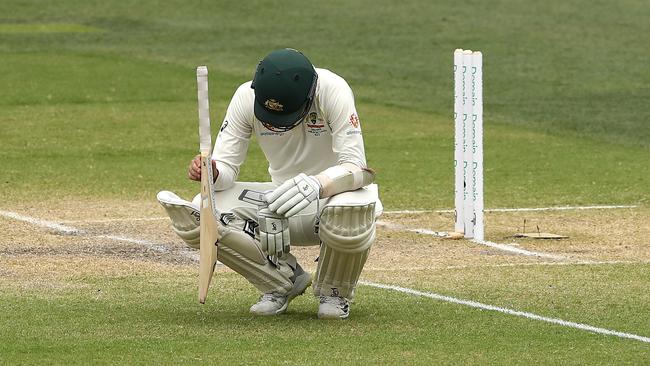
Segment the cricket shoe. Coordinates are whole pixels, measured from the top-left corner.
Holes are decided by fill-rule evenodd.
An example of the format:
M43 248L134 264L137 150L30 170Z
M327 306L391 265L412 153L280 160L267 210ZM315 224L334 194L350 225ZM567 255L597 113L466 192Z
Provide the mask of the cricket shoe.
M294 273L294 277L293 285L290 291L283 295L275 293L266 293L262 295L257 303L251 306L250 311L253 315L267 316L281 314L285 312L290 302L296 297L303 294L307 288L311 285L311 274L304 271L298 264Z
M189 246L196 249L200 248L200 209L197 204L183 199L172 192L168 191L160 191L157 195L158 201L165 209L171 220L174 232Z
M320 296L320 301L318 315L318 319L344 319L348 318L349 314L349 300L343 297L335 296Z

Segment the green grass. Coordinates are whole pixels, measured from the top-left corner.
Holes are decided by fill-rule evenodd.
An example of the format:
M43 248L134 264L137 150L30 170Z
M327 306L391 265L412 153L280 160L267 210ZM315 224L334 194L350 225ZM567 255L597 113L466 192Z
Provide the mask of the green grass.
M0 335L0 350L6 360L19 360L23 363L36 363L43 360L59 364L117 363L140 364L186 364L200 362L227 364L370 364L484 364L541 363L591 364L634 363L650 356L650 348L644 344L481 310L360 286L358 297L363 300L353 306L354 317L345 322L322 322L315 318L316 300L307 295L296 300L288 313L276 318L257 318L247 314L247 306L258 296L238 276L231 274L218 277L208 304L201 306L195 302L195 275L193 270L152 278L146 274L133 274L127 277L91 278L75 281L85 285L82 290L61 290L49 295L48 289L4 293L3 297L4 317L0 318L0 324L5 331ZM594 307L588 292L570 295L576 300L574 318L591 320L596 324L610 323L599 318L599 306ZM553 304L549 295L557 294L551 289L546 295L528 305L528 309L549 316L565 313ZM488 293L489 287L472 294L482 299L480 292L492 301L508 303L511 293ZM616 317L631 319L646 305L638 304L633 307L617 308ZM604 279L614 279L627 269L623 267L611 267L599 276ZM647 323L628 326L630 331L648 330ZM578 279L565 281L564 286L577 285ZM576 269L572 273L584 277L584 270ZM531 291L529 287L517 291Z
M150 65L137 63L119 70L126 75L103 90L98 85L111 82L109 62L90 62L87 57L69 57L71 71L89 64L96 65L97 73L91 66L83 72L96 75L95 86L71 85L60 94L33 86L39 93L20 94L20 86L14 94L15 98L29 100L29 104L4 106L0 124L3 128L3 146L0 155L4 162L0 177L3 192L14 200L41 200L43 196L57 199L71 195L80 198L152 199L159 189L170 189L188 196L198 190L197 185L187 181L185 174L188 162L196 152L196 103L176 90L169 90L163 82L150 78L137 78ZM549 135L533 131L515 129L505 124L494 124L486 128L485 151L486 206L491 207L508 207L587 204L646 203L649 180L646 147L610 145L604 150L602 142ZM447 119L425 113L400 110L361 102L359 109L364 117L365 139L369 165L376 169L384 204L391 209L428 209L453 206L453 128ZM240 180L268 180L265 161L258 147L254 144ZM191 74L168 65L166 74L170 77L191 79ZM111 96L111 90L133 90L133 101L123 101L124 95L118 92ZM220 100L212 104L215 109L225 109L225 103ZM54 71L43 65L36 65L35 70ZM30 156L31 169L25 169L25 157ZM143 90L159 91L148 96ZM186 85L188 95L193 91L191 85Z
M645 106L650 92L645 64L650 52L644 45L650 43L650 36L645 27L650 6L643 0L548 2L541 3L504 1L474 2L462 6L453 1L431 2L416 0L396 2L356 1L351 3L339 0L325 3L284 2L271 5L253 0L242 4L217 1L192 5L179 1L161 4L150 1L128 3L93 1L69 1L47 4L38 2L8 1L4 3L5 23L73 23L104 29L102 33L48 35L36 34L1 34L0 50L7 52L20 51L89 52L148 59L191 67L205 62L215 70L243 79L250 77L256 61L269 51L278 47L291 46L304 50L317 64L337 70L349 80L360 100L451 116L451 59L453 49L460 47L483 50L485 57L485 102L489 119L560 135L591 136L601 141L647 146L650 140L649 111Z
M20 201L48 197L56 199L73 194L83 198L101 197L151 199L160 188L174 189L188 196L197 190L196 184L188 183L185 177L186 164L196 151L196 111L192 68L144 60L131 60L110 56L11 53L3 56L9 67L25 72L0 76L7 88L0 91L4 114L0 119L3 143L0 153L5 165L0 175L4 194ZM648 170L647 147L606 144L598 140L551 135L538 131L516 128L506 123L494 122L486 126L485 150L486 201L487 207L506 206L617 203L647 203ZM358 109L364 118L365 139L369 164L377 170L383 198L389 209L452 207L453 128L449 120L438 115L361 102ZM228 94L239 82L230 77L217 73L212 77L213 85L228 87L213 88L213 109L217 125L227 102ZM242 180L268 180L263 155L254 144L241 176ZM23 158L35 152L31 169L25 169Z
M415 271L411 272L408 279L400 279L410 287L443 294L452 294L457 297L494 305L572 321L637 334L650 334L650 325L643 316L637 315L650 312L650 294L644 290L645 284L650 279L648 274L649 264L611 264L599 266L582 265L566 266L522 266L467 269ZM366 277L372 278L372 273Z
M72 194L87 197L150 198L163 187L191 195L197 188L184 179L186 164L196 151L196 112L193 67L207 63L211 71L213 119L218 126L229 97L238 84L249 79L257 60L270 50L282 46L300 47L319 65L333 69L348 79L355 91L364 127L369 163L377 170L383 198L390 209L450 207L452 181L451 52L455 47L478 48L485 52L486 205L506 206L609 203L645 203L650 182L648 144L648 78L643 61L649 56L647 48L630 46L647 43L648 33L640 31L650 7L641 2L536 5L528 3L498 3L460 7L453 2L437 4L413 1L372 5L356 2L342 6L336 3L269 6L255 3L245 6L212 3L196 6L109 3L68 1L54 5L27 2L5 3L11 17L0 22L8 27L60 24L77 24L103 29L102 33L48 34L32 33L0 34L0 55L8 73L0 73L1 143L0 193L19 201L37 199L35 192L55 199ZM254 147L241 179L267 180L262 154ZM22 158L37 151L29 170L24 169ZM291 27L277 20L290 13ZM480 19L469 10L482 11ZM252 19L242 23L244 13Z

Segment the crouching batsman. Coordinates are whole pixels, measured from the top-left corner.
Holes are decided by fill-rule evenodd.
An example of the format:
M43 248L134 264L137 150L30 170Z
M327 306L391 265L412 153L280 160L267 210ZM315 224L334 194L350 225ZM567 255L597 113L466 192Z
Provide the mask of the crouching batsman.
M291 246L321 245L318 265L313 284L314 295L320 299L318 317L324 319L344 319L348 317L357 282L375 238L375 221L382 211L373 172L367 167L360 123L355 107L353 93L345 80L331 71L314 67L303 53L292 49L281 49L268 54L257 66L253 80L242 84L236 91L229 105L212 153L216 207L220 214L220 225L226 229L218 242L218 260L244 277L262 293L260 300L249 309L255 315L272 315L284 313L291 300L305 291L312 283L311 274L304 271L291 252ZM158 199L171 218L173 230L190 246L199 248L199 194L190 203L167 191L158 193ZM238 182L237 178L253 135L267 159L271 182ZM190 162L188 175L191 180L201 181L200 155Z

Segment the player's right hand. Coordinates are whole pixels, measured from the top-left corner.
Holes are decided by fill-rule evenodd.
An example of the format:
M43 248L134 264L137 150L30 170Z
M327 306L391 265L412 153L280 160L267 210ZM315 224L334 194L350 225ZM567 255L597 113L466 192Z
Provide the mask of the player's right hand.
M190 180L199 181L201 180L201 154L197 154L192 160L189 165L188 172L188 176ZM216 164L214 160L212 160L212 165L214 180L216 181L218 175L218 171L216 167Z
M281 215L279 215L271 211L267 207L261 206L258 209L258 218L260 239L260 243L263 250L267 252L269 256L279 258L290 252L290 242L289 219Z
M190 180L199 181L201 180L201 155L197 155L191 160L188 171L188 176Z

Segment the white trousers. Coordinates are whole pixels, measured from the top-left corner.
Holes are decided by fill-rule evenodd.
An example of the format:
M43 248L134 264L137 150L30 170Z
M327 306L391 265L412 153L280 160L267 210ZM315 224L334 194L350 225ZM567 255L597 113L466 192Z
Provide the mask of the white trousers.
M245 189L262 192L276 188L278 186L270 182L236 182L233 187L222 191L217 191L215 197L216 208L223 214L232 213L238 218L244 220L258 221L257 214L258 206L251 203L240 200L239 197ZM292 246L310 246L319 245L320 241L316 229L317 213L325 207L329 200L333 199L333 197L322 199L313 202L307 207L295 215L289 218L290 236L290 242ZM375 217L379 217L383 211L383 207L377 193L377 187L374 183L366 190L358 190L357 198L366 199L372 199L376 200L375 209ZM193 202L200 203L200 193L194 198ZM341 204L340 199L337 203Z

